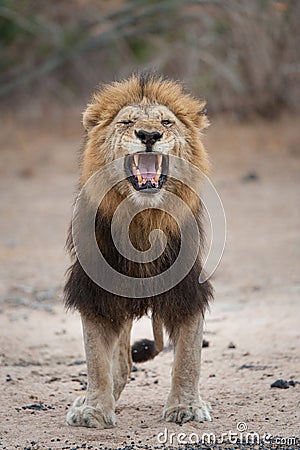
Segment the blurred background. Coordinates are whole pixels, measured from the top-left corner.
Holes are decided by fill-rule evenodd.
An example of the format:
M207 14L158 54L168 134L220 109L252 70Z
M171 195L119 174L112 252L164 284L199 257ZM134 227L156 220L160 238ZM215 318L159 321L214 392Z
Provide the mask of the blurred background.
M2 106L9 106L11 102L19 107L28 101L40 103L50 102L83 106L91 91L98 83L126 77L134 70L149 67L177 79L182 79L195 94L207 97L210 113L230 112L243 119L254 113L267 118L277 116L284 109L290 110L299 109L299 81L300 3L296 0L240 0L136 0L132 1L112 0L61 0L57 2L42 2L35 0L0 0L0 36L1 40L0 95Z

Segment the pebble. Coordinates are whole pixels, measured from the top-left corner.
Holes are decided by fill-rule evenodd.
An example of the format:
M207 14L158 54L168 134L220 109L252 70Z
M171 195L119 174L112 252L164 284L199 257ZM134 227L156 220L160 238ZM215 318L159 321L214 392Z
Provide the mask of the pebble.
M206 348L209 347L209 341L208 341L204 339L203 338L202 344L202 348Z
M291 386L295 387L297 383L298 385L299 383L299 382L292 380L289 381L281 379L279 379L277 380L271 384L271 388L274 388L287 389Z
M256 171L249 171L248 173L241 178L241 180L243 183L254 182L259 180L259 177Z
M274 388L287 389L289 388L289 384L288 381L281 379L279 379L277 380L271 384L271 388Z

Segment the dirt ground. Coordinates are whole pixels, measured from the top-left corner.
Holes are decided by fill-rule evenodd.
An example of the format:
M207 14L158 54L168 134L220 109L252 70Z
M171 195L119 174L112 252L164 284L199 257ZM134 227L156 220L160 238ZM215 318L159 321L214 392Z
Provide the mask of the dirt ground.
M203 349L201 384L202 397L211 403L213 410L212 423L166 424L159 417L170 386L172 351L167 349L153 361L138 365L117 406L117 428L101 430L68 427L65 422L66 410L76 395L86 388L86 374L80 322L77 314L65 313L62 301L62 286L68 258L64 250L64 243L71 212L76 180L76 151L80 148L81 131L79 114L67 123L63 116L54 121L33 124L20 121L17 129L13 118L2 119L0 140L1 150L0 182L1 186L0 260L1 264L0 297L0 345L1 369L0 447L8 449L94 449L126 447L133 448L178 445L178 433L185 433L190 440L190 433L214 433L219 444L223 433L241 431L247 426L247 432L268 433L285 439L268 438L277 448L300 447L288 438L299 436L300 383L286 389L270 388L271 383L279 379L300 381L299 326L300 270L300 177L299 118L284 117L275 122L239 124L225 118L214 121L205 138L214 168L212 179L224 203L228 227L227 245L222 261L213 279L216 298L206 318L205 337L210 346ZM133 339L151 336L149 319L145 318L133 329ZM163 442L164 436L156 437L166 429L176 435ZM240 448L234 445L225 448Z

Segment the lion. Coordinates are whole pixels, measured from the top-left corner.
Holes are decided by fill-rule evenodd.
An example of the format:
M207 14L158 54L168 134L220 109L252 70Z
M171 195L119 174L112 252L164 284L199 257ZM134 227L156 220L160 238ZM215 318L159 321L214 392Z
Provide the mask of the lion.
M199 174L208 174L210 166L208 156L201 140L202 131L209 125L205 109L205 101L194 98L180 83L152 73L134 74L125 80L102 86L94 94L83 114L83 123L85 135L81 158L80 189L89 184L85 192L85 215L96 206L94 228L98 247L111 267L129 277L149 280L167 270L175 261L180 250L181 235L190 240L190 249L195 245L188 229L190 218L182 207L182 202L187 205L196 221L200 237L200 247L196 249L197 257L192 267L183 279L174 281L174 286L162 292L129 297L111 292L93 280L84 269L78 256L71 227L67 243L72 260L64 290L66 307L79 311L81 316L87 366L88 381L86 395L77 398L67 413L67 425L106 428L116 426L115 407L132 369L132 362L152 358L163 349L163 327L167 332L174 349L174 359L170 392L161 415L167 422L210 421L210 405L202 400L199 393L199 382L204 314L213 296L213 291L210 281L199 284L199 275L202 269L203 219L201 199L194 193L201 188L202 178ZM129 203L123 218L136 204L143 207L132 219L129 230L130 239L135 249L144 252L149 248L149 234L158 229L164 234L164 252L153 261L131 261L118 251L112 238L111 228L114 212L125 200ZM155 343L143 346L144 353L130 347L130 336L133 320L151 313ZM109 169L96 182L88 183L97 172L124 157L124 176L105 195L99 205L99 193L114 175ZM171 155L198 168L194 175L183 173L186 183L169 175ZM174 215L164 209L168 200L168 192L176 195L179 200L172 205ZM123 222L122 214L114 226L122 233ZM180 216L180 226L173 217ZM89 259L89 248L87 244L86 255ZM182 171L179 163L177 171Z

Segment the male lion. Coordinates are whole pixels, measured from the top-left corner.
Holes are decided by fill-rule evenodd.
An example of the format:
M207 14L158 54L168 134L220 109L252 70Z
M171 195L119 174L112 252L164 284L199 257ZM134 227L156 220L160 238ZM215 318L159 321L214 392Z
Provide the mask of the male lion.
M99 194L116 174L108 170L89 185L85 192L84 214L78 219L82 221L96 205L94 231L99 249L110 266L122 274L135 279L152 280L159 274L164 274L175 262L180 250L183 236L189 241L191 252L195 247L194 238L188 230L192 215L196 222L202 244L201 211L201 201L196 193L201 185L201 173L207 173L209 166L207 155L200 138L202 130L209 125L204 110L205 102L197 100L183 90L182 84L151 74L132 75L128 80L104 86L94 94L83 115L83 123L86 133L82 154L80 186L84 186L99 170L109 166L111 162L123 161L124 178L115 183L99 204ZM171 390L162 413L166 421L181 423L193 420L197 421L210 420L209 407L199 396L199 379L204 313L212 296L212 288L209 282L199 283L199 275L202 269L201 256L201 245L196 248L196 259L185 277L175 280L171 288L130 298L106 289L89 276L82 266L74 240L74 229L68 237L68 246L73 259L65 289L66 307L77 309L81 315L87 364L88 380L86 396L77 398L67 414L68 425L105 428L116 425L115 405L126 383L132 367L130 335L133 320L151 312L155 343L148 356L152 357L163 349L162 328L164 326L174 346L174 359ZM128 203L126 210L114 225L122 235L123 219L137 205L142 205L142 210L133 218L129 228L130 239L135 249L144 253L149 247L149 236L153 230L161 230L165 237L164 252L153 261L133 261L117 251L111 230L113 214L125 199ZM192 174L184 173L184 164L175 164L179 176L175 179L169 172L172 157L187 162L196 169ZM165 210L171 194L176 194L178 201L173 203L171 212ZM89 246L84 244L85 257L89 258ZM190 216L182 206L183 202L191 212ZM173 217L180 217L179 224Z

